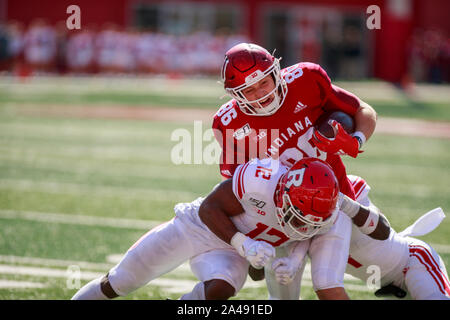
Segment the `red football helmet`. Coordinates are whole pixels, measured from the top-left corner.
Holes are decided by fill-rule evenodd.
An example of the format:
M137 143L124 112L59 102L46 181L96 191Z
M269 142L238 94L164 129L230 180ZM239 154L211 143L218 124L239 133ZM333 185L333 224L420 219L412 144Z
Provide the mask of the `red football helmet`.
M247 115L265 116L275 113L280 108L283 103L287 93L287 86L285 81L281 76L279 60L273 56L265 49L255 44L246 43L242 43L233 47L226 52L221 74L225 89L228 94L237 101L239 108ZM265 96L256 100L248 100L242 92L242 91L271 74L275 83L275 88ZM274 100L267 106L263 107L260 102L265 100L272 95L274 94ZM254 108L251 104L258 106Z
M291 238L297 240L304 240L312 237L320 231L325 231L332 226L336 218L339 209L337 204L339 195L338 181L331 167L325 162L316 158L305 158L297 162L284 174L279 183L276 196L277 216L279 222L284 233Z

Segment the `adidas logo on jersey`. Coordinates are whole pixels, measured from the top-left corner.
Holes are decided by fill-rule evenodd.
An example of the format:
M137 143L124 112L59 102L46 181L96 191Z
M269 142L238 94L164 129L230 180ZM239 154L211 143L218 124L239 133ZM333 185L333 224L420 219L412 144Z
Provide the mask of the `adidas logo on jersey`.
M299 112L307 107L307 105L305 105L301 102L299 100L294 111L294 113L298 113Z

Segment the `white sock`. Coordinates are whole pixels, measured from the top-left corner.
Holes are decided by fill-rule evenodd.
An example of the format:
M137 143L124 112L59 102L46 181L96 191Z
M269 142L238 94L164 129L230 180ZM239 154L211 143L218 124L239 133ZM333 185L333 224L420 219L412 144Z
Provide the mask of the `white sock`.
M179 298L181 299L178 300L205 300L205 293L204 284L203 282L199 282L193 289L191 292L186 294Z
M108 298L102 293L100 284L102 277L101 278L95 279L88 283L84 286L73 296L71 300L107 300Z

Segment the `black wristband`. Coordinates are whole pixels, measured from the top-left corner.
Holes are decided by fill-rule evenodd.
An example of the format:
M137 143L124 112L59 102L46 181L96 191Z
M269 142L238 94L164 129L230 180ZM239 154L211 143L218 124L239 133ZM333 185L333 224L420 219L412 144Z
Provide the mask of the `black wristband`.
M361 148L363 144L363 143L362 139L358 136L354 136L354 138L356 138L358 142L359 146L358 150L359 149L361 149Z

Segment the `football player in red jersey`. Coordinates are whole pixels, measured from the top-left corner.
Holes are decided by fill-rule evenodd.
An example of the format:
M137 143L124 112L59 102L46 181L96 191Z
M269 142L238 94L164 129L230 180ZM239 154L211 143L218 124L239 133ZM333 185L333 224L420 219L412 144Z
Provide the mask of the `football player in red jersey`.
M220 168L223 179L230 178L238 165L254 158L278 158L283 164L288 166L305 157L319 158L328 162L333 169L338 180L340 191L355 200L354 190L348 179L341 155L346 154L356 158L362 146L375 130L377 115L373 108L353 94L332 84L326 72L316 63L302 62L283 69L280 68L280 59L276 58L265 49L255 44L242 43L233 47L226 52L221 74L225 90L232 99L220 107L213 120L213 132L222 149ZM351 135L346 133L339 123L332 123L337 135L330 139L323 136L313 128L316 122L325 112L339 110L352 116L355 122L355 132ZM250 274L255 281L259 275L250 267Z
M213 125L215 136L222 148L222 154L220 168L222 175L225 179L231 177L238 165L252 158L264 158L268 157L279 158L283 164L289 165L304 157L313 157L323 159L331 165L338 179L341 192L354 199L354 191L346 176L346 171L340 155L346 154L356 158L363 143L374 133L377 115L373 108L351 93L332 84L326 73L319 65L306 62L300 63L280 70L279 59L270 54L267 50L255 44L241 43L231 48L226 54L221 74L225 90L233 99L222 106L214 116ZM326 111L340 110L352 115L356 123L355 132L351 135L346 133L339 124L334 123L336 136L331 139L324 137L313 128L315 123Z

